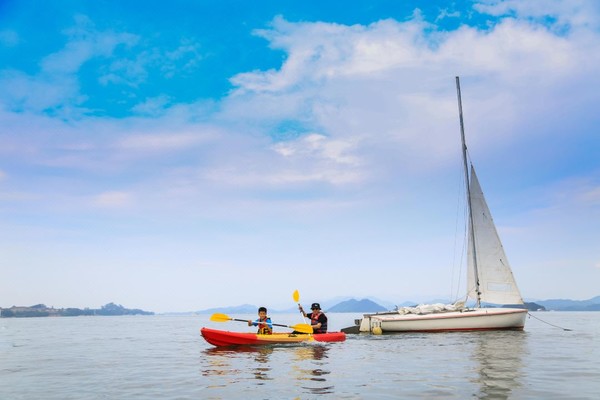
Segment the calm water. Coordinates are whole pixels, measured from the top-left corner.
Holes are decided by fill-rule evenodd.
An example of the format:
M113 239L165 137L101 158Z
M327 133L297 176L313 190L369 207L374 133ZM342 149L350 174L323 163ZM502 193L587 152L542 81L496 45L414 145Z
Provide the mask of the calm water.
M240 322L216 323L208 321L209 316L166 316L0 319L0 399L303 399L319 398L342 399L450 398L537 399L600 399L600 312L556 312L552 313L533 313L534 317L573 330L565 331L528 317L525 332L507 332L371 335L349 335L347 342L221 350L208 345L198 333L201 326L247 332L248 328ZM332 331L351 325L356 314L333 314L329 315ZM293 324L302 322L299 315L273 314L274 323ZM234 315L238 318L251 318L255 316Z

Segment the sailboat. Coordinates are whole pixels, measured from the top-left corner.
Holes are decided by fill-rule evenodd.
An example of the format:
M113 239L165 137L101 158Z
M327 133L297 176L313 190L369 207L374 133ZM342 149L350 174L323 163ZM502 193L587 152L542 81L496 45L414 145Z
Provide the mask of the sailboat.
M356 321L360 332L384 333L389 332L425 332L448 331L497 330L523 330L527 312L485 199L473 165L468 165L464 128L459 77L455 77L458 101L462 148L468 211L467 291L465 299L449 305L438 304L434 305L422 305L415 307L403 307L396 310L364 315L362 319ZM476 301L474 307L464 306L469 299ZM495 304L503 307L482 307L486 304Z

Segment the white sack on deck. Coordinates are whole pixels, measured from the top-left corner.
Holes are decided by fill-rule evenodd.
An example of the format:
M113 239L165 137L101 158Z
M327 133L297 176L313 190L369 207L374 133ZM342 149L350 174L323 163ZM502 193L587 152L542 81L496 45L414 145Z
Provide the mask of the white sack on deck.
M464 308L464 302L458 301L453 304L443 304L439 303L433 304L422 304L415 307L402 307L398 308L398 313L402 315L407 314L421 314L441 313L445 312L458 311Z

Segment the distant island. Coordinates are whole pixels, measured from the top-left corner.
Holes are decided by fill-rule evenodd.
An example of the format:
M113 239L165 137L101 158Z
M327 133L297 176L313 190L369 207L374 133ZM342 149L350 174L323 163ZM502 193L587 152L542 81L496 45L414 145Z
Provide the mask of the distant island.
M0 308L0 318L16 318L39 317L58 317L81 316L111 316L134 315L154 315L154 312L145 311L138 309L128 309L120 305L111 302L103 306L99 309L94 309L86 308L82 309L76 308L61 308L57 309L52 307L48 307L43 304L39 304L27 307L19 306L13 306L10 308Z

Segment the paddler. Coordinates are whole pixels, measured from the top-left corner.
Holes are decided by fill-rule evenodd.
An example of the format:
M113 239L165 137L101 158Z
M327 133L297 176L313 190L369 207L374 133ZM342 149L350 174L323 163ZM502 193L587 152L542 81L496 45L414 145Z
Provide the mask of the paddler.
M254 321L248 320L248 326L258 326L258 334L264 334L269 335L273 333L273 328L271 319L267 315L267 308L261 306L258 310L258 314L259 318Z
M299 303L299 310L303 315L311 320L311 325L314 333L327 333L327 318L325 314L321 310L320 303L312 303L311 308L312 312L308 314L304 312L302 307Z

